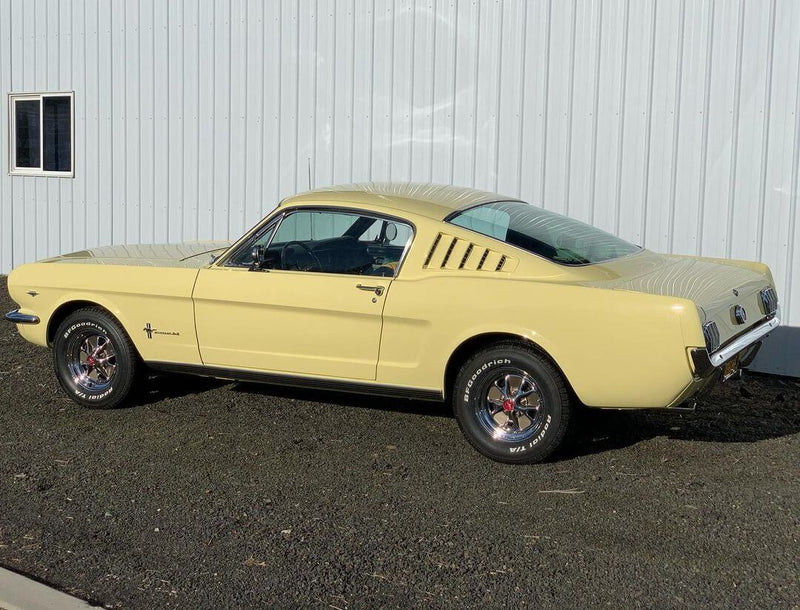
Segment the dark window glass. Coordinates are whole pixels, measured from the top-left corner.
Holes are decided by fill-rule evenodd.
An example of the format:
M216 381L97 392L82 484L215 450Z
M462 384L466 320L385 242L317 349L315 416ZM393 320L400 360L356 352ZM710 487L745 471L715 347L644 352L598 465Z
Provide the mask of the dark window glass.
M15 122L16 130L15 139L16 153L15 166L23 168L40 168L40 104L38 100L23 100L15 102Z
M71 171L71 105L69 96L49 96L43 98L43 171Z
M262 269L390 277L394 277L413 233L412 228L406 224L353 213L304 210L291 213L284 217L275 233L272 226L259 233L226 264L237 266L250 265L252 247L259 246L263 247Z
M604 262L639 252L641 248L585 223L525 203L513 201L502 201L483 205L460 212L450 219L451 223L505 242L564 265L578 265Z

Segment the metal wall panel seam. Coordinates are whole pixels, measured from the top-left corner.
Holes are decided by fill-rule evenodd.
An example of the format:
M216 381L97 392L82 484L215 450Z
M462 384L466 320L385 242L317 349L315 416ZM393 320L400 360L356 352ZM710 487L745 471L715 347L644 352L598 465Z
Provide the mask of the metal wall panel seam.
M670 246L670 251L674 251L674 235L676 186L679 148L682 90L682 79L684 48L686 0L680 0L680 7L678 27L678 44L675 79L675 95L671 168L669 200L669 217L667 231L667 242Z
M330 98L332 102L333 108L330 117L330 172L331 182L333 182L335 175L336 143L336 109L335 105L336 95L336 83L337 81L335 72L337 64L336 39L337 31L337 13L334 7L332 11L333 25L331 34L332 38L331 45L332 52L331 67L330 69L332 73Z
M761 164L760 171L759 200L757 226L756 232L758 261L762 259L763 251L764 213L766 194L767 166L769 159L769 133L771 110L772 82L775 36L776 0L772 0L770 14L768 45L764 96L765 104L763 123Z
M547 178L547 153L549 102L548 92L550 83L550 62L551 40L552 10L552 0L547 0L546 16L546 31L544 47L545 51L545 57L544 62L545 68L543 93L543 121L541 151L541 181L538 206L545 207L545 189Z
M437 29L436 17L438 14L438 0L432 0L432 10L433 19L431 49L430 75L431 79L430 88L429 108L431 109L429 131L431 139L428 154L428 163L427 182L433 182L434 153L435 117L436 68L437 62L436 54L437 46Z
M387 175L389 180L392 180L393 155L393 148L392 143L394 134L393 130L394 122L393 112L395 71L395 66L394 59L396 48L395 30L396 14L396 0L391 0L391 8L392 22L389 27L390 35L390 40L389 47L391 50L388 58L389 68L389 100L388 104L389 114L387 123L389 131L388 146Z
M472 108L473 112L472 121L472 155L471 162L472 167L470 183L472 187L476 186L475 182L477 153L478 128L479 88L477 84L479 80L481 37L481 12L482 5L479 1L477 4L477 13L475 26L474 65L474 76L472 85L473 89L473 103Z
M413 1L411 7L413 12L411 20L411 37L410 52L411 56L410 69L410 92L409 96L410 102L410 127L409 129L411 136L408 146L408 167L409 179L411 179L413 171L413 138L415 137L414 122L416 113L414 111L414 101L413 90L415 82L415 71L414 50L416 47L416 26L417 12Z
M227 160L226 164L227 186L226 196L227 200L226 212L226 221L227 225L226 235L231 236L232 183L231 176L232 138L233 109L232 100L232 77L233 35L234 31L233 24L233 9L230 0L228 0L228 17L229 29L227 54L228 64L228 97L227 112L228 118L227 141Z
M294 169L294 191L298 192L299 177L298 173L299 169L298 157L300 150L299 136L300 114L300 22L299 7L296 6L297 10L296 29L296 35L295 42L296 46L295 53L296 60L295 65L295 128L294 157L293 161Z
M7 235L0 232L0 239L4 239L4 243L0 245L0 271L14 266L15 222L15 209L13 191L13 182L6 170L11 162L9 147L3 144L0 153L0 161L4 165L0 170L0 210L5 205L8 209ZM13 5L10 1L3 4L0 10L7 11L7 19L0 20L0 42L4 42L7 34L8 44L6 55L0 52L0 86L5 90L0 93L3 97L0 105L7 113L11 112L5 92L11 90L12 69L14 64L13 55L13 37L11 29ZM8 114L0 120L4 120L11 115ZM6 122L7 130L10 124Z
M451 119L451 128L450 132L451 136L450 167L450 183L452 184L454 180L455 170L455 135L456 111L458 102L457 89L458 59L458 51L457 34L459 26L459 18L460 12L456 4L455 15L455 20L453 40L453 55L454 59L453 66L453 82L451 102L452 106Z
M566 216L570 214L570 200L572 183L571 179L572 161L572 151L574 107L574 90L575 68L576 41L577 7L577 0L573 0L572 5L572 20L570 28L568 82L566 108L567 108L567 117L565 153L564 192L563 212Z
M498 188L500 150L500 140L501 132L499 123L501 119L500 114L502 93L501 88L502 83L503 47L502 43L505 31L505 9L507 5L505 2L500 9L500 32L498 44L499 50L496 71L497 76L496 111L494 149L493 185L491 190L497 192Z
M619 95L620 103L619 112L620 118L618 131L617 154L617 164L614 207L614 233L618 235L620 230L621 201L622 185L622 173L624 150L625 121L626 113L628 50L628 35L630 23L630 1L626 0L624 4L623 31L623 37L621 54L620 81L620 88Z
M249 5L245 0L240 6L244 6L244 15L241 47L244 53L244 65L242 90L242 94L241 98L244 104L243 113L241 117L242 128L244 141L242 149L244 155L247 155L249 134L248 115L248 92L250 68L250 57L248 41L248 25ZM241 220L239 233L243 233L246 225L247 211L247 191L248 167L245 159L241 165L242 173L240 204L240 218Z
M599 0L598 5L597 33L595 74L592 109L592 116L591 163L589 181L590 188L589 205L589 223L593 225L595 216L596 180L597 156L597 138L599 118L598 115L600 86L600 70L602 54L603 14L604 0Z
M59 77L58 90L74 90L73 83L75 79L75 64L72 45L74 28L73 19L73 13L74 3L70 0L63 5L59 2L59 19L63 21L62 11L66 12L65 4L68 8L69 15L68 19L69 27L66 43L62 37L60 42ZM61 247L69 251L74 251L73 243L74 227L74 186L75 182L74 178L69 180L57 180L59 199L63 200L65 191L69 201L65 215L63 203L60 207L62 211L61 232ZM73 127L71 149L73 172L77 159L74 148L76 143L75 127ZM68 54L62 52L67 49L69 58L66 64L69 70L69 75L64 74L61 69L61 62L66 60L63 56ZM71 114L72 126L78 125L75 118L77 108L73 95Z
M267 28L267 21L266 4L261 4L262 16L261 55L262 64L261 69L261 124L260 129L259 160L257 166L259 169L259 211L263 216L264 196L264 184L266 180L266 169L264 161L265 156L266 144L265 139L267 118L266 85L266 80L264 69L267 64L266 48ZM198 73L200 69L199 56L198 57ZM198 176L199 174L199 165L198 167Z
M703 117L702 126L701 151L697 219L697 240L695 246L695 255L701 255L704 230L704 218L706 198L706 187L708 156L708 144L710 103L713 62L714 30L715 8L716 0L710 0L709 21L706 42L706 58L704 88Z
M196 6L196 15L195 32L197 43L196 70L196 104L195 108L196 114L195 120L196 126L196 141L198 149L202 143L201 130L201 97L200 90L201 60L201 37L200 20L201 18L200 5ZM194 239L200 239L200 197L195 198L195 216ZM200 190L200 158L199 149L195 152L195 193L199 194ZM263 153L263 145L261 148Z
M519 79L521 83L520 90L520 94L519 111L520 115L519 126L520 137L519 138L517 167L516 188L513 194L518 198L522 197L523 152L524 145L525 111L525 93L526 89L525 84L527 56L527 20L528 4L527 2L523 4L521 51L521 55Z
M275 193L274 200L277 204L280 198L281 192L280 188L282 159L281 155L282 127L282 96L279 90L283 77L283 3L279 1L277 4L278 57L277 66L277 77L278 91L275 96L276 102L276 133L275 137L276 141L275 150L276 157L275 178Z
M796 78L796 93L794 114L795 118L794 129L792 173L789 202L790 212L787 259L784 294L781 296L788 315L787 324L794 322L797 315L792 311L793 271L793 265L795 261L795 248L796 226L798 218L797 209L800 204L800 46L798 52L798 64Z
M655 61L656 33L656 20L658 12L658 0L653 0L653 12L651 24L651 33L649 63L650 69L648 74L647 115L647 120L645 130L645 147L643 153L644 162L643 169L643 184L642 203L641 226L640 230L641 244L646 245L649 184L650 150L651 135L653 108L653 96Z
M727 230L725 240L725 256L730 259L732 252L734 193L738 158L739 119L741 92L741 83L744 39L744 25L745 5L744 0L739 0L739 18L738 25L735 82L734 97L733 119L731 139L731 160L729 172L729 183L727 209Z
M109 219L109 233L112 245L114 242L113 234L114 220L114 207L113 194L114 174L114 143L115 139L113 125L114 91L114 78L113 59L115 46L114 43L113 10L109 10L108 16L109 38L109 95L108 99L109 117L108 126L109 148L109 153L108 162L109 166L107 192L109 199L108 205ZM98 41L98 52L101 52Z
M367 162L367 173L370 180L372 180L373 152L372 142L374 141L374 126L375 104L374 79L375 71L375 52L376 48L375 37L375 0L371 0L370 48L372 52L369 61L369 72L371 76L369 83L370 110L369 119L369 137L367 149L368 153Z

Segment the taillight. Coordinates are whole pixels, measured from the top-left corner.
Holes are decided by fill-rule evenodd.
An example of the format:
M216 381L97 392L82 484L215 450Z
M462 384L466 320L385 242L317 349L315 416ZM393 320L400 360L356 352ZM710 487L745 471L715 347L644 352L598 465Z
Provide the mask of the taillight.
M708 353L712 353L718 349L720 344L720 336L718 328L715 322L711 321L704 324L702 328L706 343L706 346Z
M777 293L773 287L768 287L760 291L760 298L765 315L772 315L777 311L778 301Z

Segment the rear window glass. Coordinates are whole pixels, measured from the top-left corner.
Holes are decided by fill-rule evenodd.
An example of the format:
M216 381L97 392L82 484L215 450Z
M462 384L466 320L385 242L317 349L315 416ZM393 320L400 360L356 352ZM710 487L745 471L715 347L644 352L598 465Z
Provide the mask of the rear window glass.
M640 252L642 248L590 225L526 203L515 201L504 201L485 204L462 211L448 219L450 223L505 242L557 263L567 265L582 265L603 262Z

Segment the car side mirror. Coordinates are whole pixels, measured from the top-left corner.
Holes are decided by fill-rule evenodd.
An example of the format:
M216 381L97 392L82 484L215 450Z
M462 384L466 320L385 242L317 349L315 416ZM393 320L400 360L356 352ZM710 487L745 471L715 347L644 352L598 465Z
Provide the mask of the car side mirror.
M250 271L258 271L262 270L262 264L264 252L264 249L261 245L257 245L252 248L251 253L252 260L251 264L249 268Z
M386 242L391 242L396 238L398 234L398 230L396 225L392 223L387 223L385 230L385 238Z

